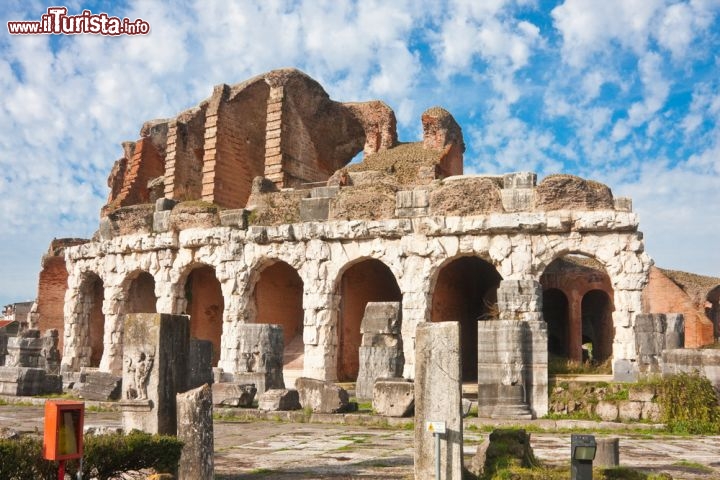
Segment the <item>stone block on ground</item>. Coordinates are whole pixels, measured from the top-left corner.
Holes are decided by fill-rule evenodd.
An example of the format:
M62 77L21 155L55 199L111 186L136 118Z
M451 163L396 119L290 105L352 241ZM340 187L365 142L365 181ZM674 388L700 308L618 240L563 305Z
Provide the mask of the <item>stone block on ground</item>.
M400 378L377 379L374 384L372 400L373 409L380 415L392 417L403 417L412 415L414 412L414 383L408 380Z
M111 373L110 372L86 372L81 375L81 381L73 386L73 390L79 397L86 400L99 401L119 400L121 391L122 378Z
M298 410L302 408L297 390L289 389L272 389L266 391L259 396L258 403L258 409L265 411L281 411Z
M212 408L213 401L212 396L212 389L208 383L201 387L184 393L177 394L176 402L177 406L177 437L184 443L178 469L178 480L212 480L214 476L214 446Z
M243 407L245 408L252 407L257 390L254 384L219 383L213 383L212 388L213 400L215 405L230 407Z
M349 411L353 408L349 402L349 397L347 391L334 383L305 377L301 377L296 380L295 385L299 395L300 403L303 408L309 408L316 413L341 413Z

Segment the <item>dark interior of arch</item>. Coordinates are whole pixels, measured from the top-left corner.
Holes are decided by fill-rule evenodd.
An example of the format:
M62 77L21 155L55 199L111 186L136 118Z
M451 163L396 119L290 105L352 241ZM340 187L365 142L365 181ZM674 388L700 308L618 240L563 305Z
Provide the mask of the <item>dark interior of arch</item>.
M450 262L441 269L432 295L431 321L458 321L460 325L462 367L463 381L477 381L478 347L477 322L492 317L497 303L497 290L502 278L495 268L489 263L477 257L463 257Z
M156 306L157 298L155 295L155 284L154 277L147 272L140 272L138 276L133 279L130 284L128 290L126 308L126 313L156 313Z
M257 311L256 323L271 324L277 324L283 326L284 344L284 369L302 370L304 353L303 332L304 311L303 306L303 282L296 270L286 262L278 261L263 270L260 275L255 287L254 295Z
M720 338L720 284L709 292L706 298L706 305L705 312L707 316L713 323L714 335L716 339Z
M187 302L186 313L190 315L190 332L191 336L198 339L211 341L213 349L212 366L217 366L220 356L224 303L220 283L216 277L214 268L204 265L193 269L188 276L185 285L185 294Z
M612 309L610 300L606 292L599 290L591 290L584 295L582 301L582 344L590 343L592 346L592 360L601 363L612 356L612 347L614 336L614 328L612 320Z
M402 302L402 294L395 278L390 269L381 261L374 259L368 259L355 264L343 273L340 283L340 302L338 336L339 343L338 352L337 376L339 381L352 381L356 379L359 369L359 348L361 344L362 336L360 330L361 323L367 303L372 302L392 301L397 302Z
M543 316L547 324L548 344L548 352L551 354L564 357L568 357L568 300L565 294L560 290L555 288L551 288L543 292Z
M81 290L83 296L82 305L82 316L87 326L87 330L86 345L90 347L90 355L88 361L90 367L99 367L102 358L104 347L104 343L103 339L105 318L102 310L104 298L104 285L102 279L93 273L84 280Z

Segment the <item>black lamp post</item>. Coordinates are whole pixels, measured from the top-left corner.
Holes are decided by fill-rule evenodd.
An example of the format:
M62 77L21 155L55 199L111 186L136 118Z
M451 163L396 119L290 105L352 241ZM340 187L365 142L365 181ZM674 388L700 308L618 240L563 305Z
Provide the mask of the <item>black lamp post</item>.
M595 456L597 448L595 437L591 435L571 434L571 480L592 480L593 476L592 471L592 466Z

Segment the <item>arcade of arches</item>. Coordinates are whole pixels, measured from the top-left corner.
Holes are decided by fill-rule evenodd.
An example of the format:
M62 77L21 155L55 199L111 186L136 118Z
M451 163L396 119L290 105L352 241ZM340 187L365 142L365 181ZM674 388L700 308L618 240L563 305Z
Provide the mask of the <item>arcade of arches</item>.
M595 363L602 363L611 358L614 338L614 329L612 316L613 306L613 292L608 275L597 261L588 257L573 255L569 255L552 262L546 269L541 277L540 282L543 288L543 316L548 326L548 353L577 362L591 360Z

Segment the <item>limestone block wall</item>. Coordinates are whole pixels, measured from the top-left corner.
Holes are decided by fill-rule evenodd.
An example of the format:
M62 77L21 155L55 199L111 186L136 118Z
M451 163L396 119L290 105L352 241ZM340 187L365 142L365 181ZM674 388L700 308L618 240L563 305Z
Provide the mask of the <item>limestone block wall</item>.
M593 257L605 267L613 289L615 339L613 343L614 368L633 373L635 365L634 315L642 311L641 293L646 281L651 259L645 254L634 213L604 210L535 212L454 217L429 216L403 219L311 222L266 227L253 225L245 229L238 225L168 231L118 236L65 249L69 284L65 299L65 345L63 357L64 368L78 368L89 363L87 296L84 279L93 274L103 281L102 311L104 322L101 370L119 372L121 368L123 333L122 319L130 303L127 294L131 280L142 270L154 278L157 313L182 314L187 306L185 282L192 269L204 265L213 267L224 298L221 348L218 366L233 373L239 359L235 358L239 325L258 320L254 292L260 270L280 260L296 270L303 283L302 304L304 312L303 339L305 347L304 375L333 381L337 376L342 299L340 285L343 274L354 265L372 258L381 262L392 272L402 295L402 335L405 359L404 377L413 377L415 326L431 320L433 289L441 270L452 260L473 255L491 264L503 279L538 281L545 268L555 259L572 252Z

